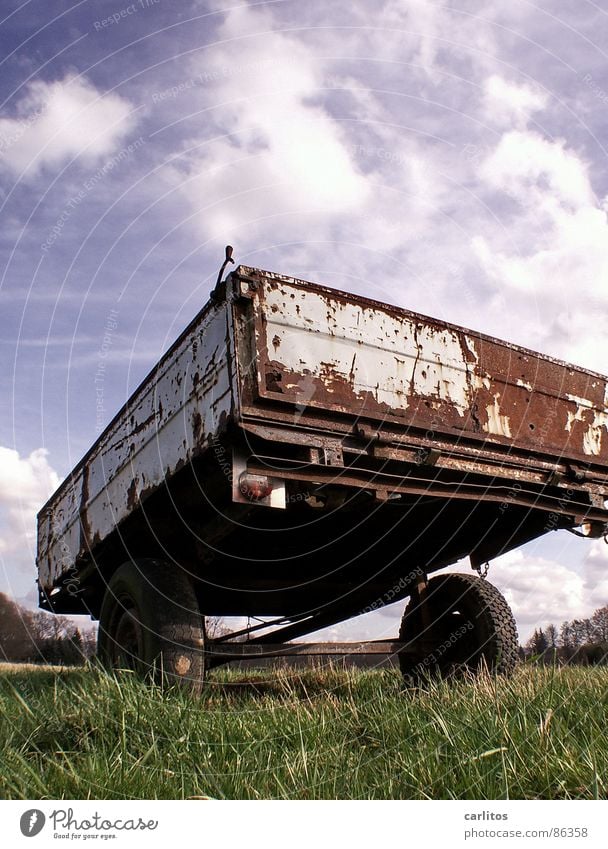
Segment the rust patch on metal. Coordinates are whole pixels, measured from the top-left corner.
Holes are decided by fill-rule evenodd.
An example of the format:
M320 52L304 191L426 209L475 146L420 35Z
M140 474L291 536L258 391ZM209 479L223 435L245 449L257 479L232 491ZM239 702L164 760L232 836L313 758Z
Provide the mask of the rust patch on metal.
M196 409L192 417L192 427L194 440L197 444L199 442L202 436L203 432L203 421L200 412Z
M127 490L127 507L132 510L138 503L137 484L138 480L137 478L133 478Z
M283 377L283 373L281 365L279 363L279 368L275 368L270 371L267 371L265 375L266 386L267 392L283 393L282 381ZM273 363L269 364L273 366Z
M408 409L405 411L378 400L373 390L354 391L351 375L345 376L338 372L332 364L323 363L320 376L315 377L308 371L300 373L286 369L279 361L270 361L271 370L266 373L266 390L294 403L298 406L329 407L333 410L350 414L357 417L369 417L385 419L404 418L413 425L425 429L453 429L457 431L471 430L479 433L479 425L470 414L462 416L455 407L444 399L412 395L408 396Z

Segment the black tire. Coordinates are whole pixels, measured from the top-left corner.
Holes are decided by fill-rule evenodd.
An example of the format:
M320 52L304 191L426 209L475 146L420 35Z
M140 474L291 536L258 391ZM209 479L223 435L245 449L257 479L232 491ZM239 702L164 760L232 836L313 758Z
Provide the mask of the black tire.
M126 668L164 684L184 684L195 693L200 693L205 674L205 634L204 623L191 580L178 566L151 559L123 563L112 576L107 586L99 617L98 654L103 664L112 669Z
M509 675L514 671L518 658L518 638L516 624L509 606L500 592L486 580L474 575L454 573L435 576L427 582L426 601L430 623L428 628L424 629L420 606L416 597L412 598L406 607L399 634L400 641L408 642L420 639L421 650L413 655L401 655L399 659L402 672L407 681L418 680L429 673L447 676L467 670L477 672L484 668L499 674Z

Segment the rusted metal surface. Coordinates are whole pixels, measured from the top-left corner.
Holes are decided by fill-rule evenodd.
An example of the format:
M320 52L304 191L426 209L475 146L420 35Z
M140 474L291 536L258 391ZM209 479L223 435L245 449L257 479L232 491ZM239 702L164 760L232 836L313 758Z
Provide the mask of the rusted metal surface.
M404 476L357 468L343 468L337 476L335 468L309 463L303 464L299 467L281 466L279 458L263 458L253 457L247 466L253 473L264 474L270 467L285 480L307 481L320 485L329 484L375 491L380 497L401 494L432 496L443 500L453 498L460 500L493 502L497 504L507 503L559 514L575 515L599 522L607 522L607 513L603 506L596 508L589 506L586 489L576 494L571 488L566 499L564 495L550 493L541 489L519 485L515 490L511 484L485 481L472 482L459 480L446 481L408 474Z
M261 399L292 404L301 418L306 410L323 410L388 423L401 423L434 434L442 434L583 461L605 463L608 459L607 378L495 339L410 312L288 278L247 269L245 274L258 282L254 290L245 280L242 293L252 300L257 342L257 395Z
M547 459L526 451L516 451L514 446L507 452L494 449L489 444L475 445L462 441L458 443L437 432L420 436L410 432L405 435L396 433L383 433L380 440L378 431L371 427L358 424L355 430L360 439L352 439L352 427L347 426L343 435L328 435L320 431L314 432L301 428L297 429L258 424L248 421L243 423L243 429L274 443L287 443L325 450L336 450L340 448L345 455L371 456L383 460L395 460L420 466L431 465L436 468L480 474L512 480L524 480L540 484L576 481L587 481L599 484L608 490L608 468L595 467L593 471L580 469L577 465L562 459ZM338 422L334 422L334 429L339 433Z

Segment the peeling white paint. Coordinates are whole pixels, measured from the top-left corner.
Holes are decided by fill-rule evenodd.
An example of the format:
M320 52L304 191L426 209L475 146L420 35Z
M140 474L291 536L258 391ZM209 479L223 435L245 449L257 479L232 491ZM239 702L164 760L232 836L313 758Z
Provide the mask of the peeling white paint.
M499 401L500 393L495 393L494 398L494 404L486 406L486 410L488 419L487 424L484 423L483 427L485 431L491 434L507 437L511 437L510 421L508 416L501 414Z
M378 403L383 403L394 409L407 410L409 397L416 396L450 403L464 418L470 409L470 372L474 371L474 364L467 361L459 333L449 328L439 328L416 319L353 303L337 303L339 311L335 317L328 313L327 299L312 290L293 289L294 298L287 300L281 288L267 291L265 304L266 340L280 339L280 343L270 349L269 356L290 372L300 374L306 369L313 378L325 380L328 393L332 391L331 376L347 381L355 394L363 398L370 392ZM467 344L472 355L477 356L470 339ZM353 360L353 355L363 350L365 354ZM317 331L313 336L311 326ZM306 323L312 318L312 326Z
M577 405L576 413L568 412L565 430L571 434L573 424L578 421L588 425L583 435L582 449L586 455L598 456L601 452L602 433L604 428L608 431L608 410L597 410L589 400L575 395L567 394L566 398ZM589 423L589 417L593 413L593 420Z
M594 419L588 428L583 438L583 449L584 453L598 456L601 452L601 442L603 429L608 429L608 414L604 412L595 411Z
M566 392L565 396L566 398L581 407L589 409L593 409L594 407L593 403L587 399L582 397L577 396Z
M479 363L479 356L475 346L475 341L469 336L465 334L463 338L464 338L466 344L470 352L475 358L476 365Z
M489 391L491 387L491 382L490 378L487 374L483 375L478 374L477 372L473 372L471 376L471 386L476 389L480 389L484 388Z
M583 415L583 411L588 408L578 407L576 413L568 412L567 415L567 419L565 429L568 433L572 431L572 424L576 421L584 421Z
M517 386L522 387L528 390L528 391L532 391L533 389L532 384L521 379L517 379L516 384Z

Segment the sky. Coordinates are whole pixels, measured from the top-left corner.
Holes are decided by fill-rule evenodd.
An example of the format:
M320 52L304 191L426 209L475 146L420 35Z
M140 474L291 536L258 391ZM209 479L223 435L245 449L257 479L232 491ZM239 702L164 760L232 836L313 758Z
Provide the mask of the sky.
M235 260L376 298L487 333L605 374L608 370L606 319L608 300L608 56L608 7L590 1L430 2L426 0L219 2L4 0L0 6L0 398L0 589L27 604L35 605L35 513L209 295L227 242L235 246ZM523 639L534 626L588 615L608 602L608 546L559 531L493 561L489 575L513 607ZM395 635L400 612L392 606L330 632L362 638ZM106 364L101 385L95 382L100 358Z

